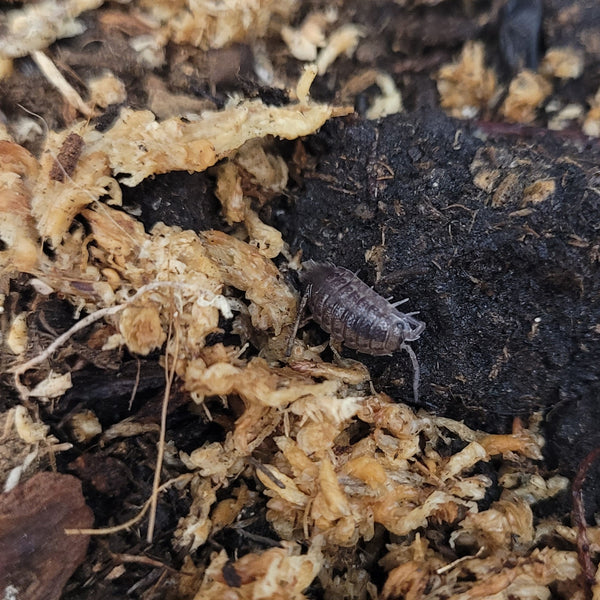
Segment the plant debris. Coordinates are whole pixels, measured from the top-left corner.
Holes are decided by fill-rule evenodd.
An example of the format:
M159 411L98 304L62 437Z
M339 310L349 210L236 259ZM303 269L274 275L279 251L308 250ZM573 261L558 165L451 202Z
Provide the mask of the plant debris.
M600 81L587 68L598 63L592 5L537 3L529 12L516 3L453 3L442 0L363 2L348 0L328 8L311 1L134 2L115 7L100 2L46 0L5 10L0 45L0 245L3 358L3 443L0 449L0 594L38 598L154 597L203 600L275 598L389 598L596 598L600 529L590 516L597 508L593 470L576 478L576 511L569 525L568 490L574 469L597 437L583 416L597 386L599 245L595 223L598 147L585 135L597 136ZM334 346L313 322L292 339L299 300L297 273L310 258L353 269L383 296L405 294L428 326L419 342L424 404L409 406L410 372L403 357L369 357ZM587 436L572 457L563 452L572 427Z
M60 598L64 584L84 559L89 541L89 536L68 537L63 530L70 527L87 528L93 523L93 513L85 503L79 480L72 476L53 473L38 473L25 483L0 496L0 586L5 596L22 595L32 600L56 600Z

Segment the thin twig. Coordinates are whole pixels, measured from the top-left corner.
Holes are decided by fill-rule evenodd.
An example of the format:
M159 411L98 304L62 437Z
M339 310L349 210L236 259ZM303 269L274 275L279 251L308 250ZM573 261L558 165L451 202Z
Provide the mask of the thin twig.
M20 376L28 370L47 359L55 351L70 339L74 334L90 325L100 319L117 313L126 307L130 303L127 303L97 310L75 324L71 328L54 340L55 341L43 351L35 357L8 370L9 373L13 373L15 377L15 386L22 398L27 398L29 395L27 388L20 383Z
M151 499L151 508L148 525L147 534L147 542L151 544L155 525L159 486L165 447L167 412L171 389L174 378L179 350L179 329L175 322L175 344L171 366L169 363L169 343L173 329L173 321L176 321L178 313L174 312L172 321L170 319L165 354L165 390L162 405L160 431L158 446L158 450L154 475L153 488Z
M286 348L285 356L288 357L291 355L294 343L297 333L302 315L306 307L308 299L308 294L304 293L301 298L297 311L297 315L294 324L289 336L288 341Z
M172 573L179 573L179 571L168 565L156 559L153 559L149 557L140 555L122 554L111 554L114 561L125 563L131 563L142 564L151 566L159 568L163 568Z
M576 540L578 557L581 568L584 585L584 592L586 600L591 600L593 594L592 587L595 582L595 568L592 561L590 553L590 546L587 534L587 524L585 516L582 487L591 464L600 456L600 446L589 452L580 464L572 484L572 493L573 509L572 514L573 522L577 529L577 536Z
M139 298L144 293L156 287L157 283L151 283L139 289L135 295L124 303L117 305L100 309L90 314L76 323L68 330L55 339L54 342L38 355L27 361L9 369L8 372L16 375L20 375L48 358L56 350L70 339L74 334L102 318L117 313ZM172 282L156 282L160 285L166 285Z
M436 574L441 575L453 569L461 563L481 556L485 550L485 546L481 546L475 555L469 555L463 556L441 567L436 570Z
M240 527L232 526L239 534L255 542L271 547L282 547L282 542L267 537L252 533Z

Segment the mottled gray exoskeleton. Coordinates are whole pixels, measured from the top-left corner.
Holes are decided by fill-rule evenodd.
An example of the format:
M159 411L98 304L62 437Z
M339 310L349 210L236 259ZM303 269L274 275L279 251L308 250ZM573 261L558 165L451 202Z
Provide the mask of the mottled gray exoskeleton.
M391 304L347 269L324 263L319 263L309 260L303 264L303 271L299 274L303 292L298 319L307 304L312 314L312 318L330 335L332 339L360 352L372 355L389 355L398 350L404 350L409 354L414 371L413 384L414 399L417 403L420 371L416 355L407 343L417 340L425 328L425 323L415 318L415 313L403 313L395 308L404 301ZM292 339L296 334L297 322Z

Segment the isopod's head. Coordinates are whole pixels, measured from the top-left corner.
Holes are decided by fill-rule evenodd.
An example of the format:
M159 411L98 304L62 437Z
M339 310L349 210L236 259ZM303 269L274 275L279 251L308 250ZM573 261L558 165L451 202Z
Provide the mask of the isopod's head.
M318 287L325 282L330 279L332 274L335 270L334 266L328 263L318 263L312 260L306 260L302 265L302 271L300 271L299 276L300 282L303 288L311 284Z
M405 342L411 342L417 340L426 327L425 323L417 319L410 315L403 315L394 325L394 336L398 341L398 346L401 346Z

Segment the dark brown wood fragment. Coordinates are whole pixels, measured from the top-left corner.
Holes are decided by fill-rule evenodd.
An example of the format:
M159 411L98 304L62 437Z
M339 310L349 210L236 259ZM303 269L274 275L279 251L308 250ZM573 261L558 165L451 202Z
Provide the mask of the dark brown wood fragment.
M63 531L67 528L89 528L93 522L93 513L85 503L79 480L73 476L46 472L39 473L26 482L0 496L0 595L6 596L8 589L16 597L31 600L57 600L61 595L63 587L78 566L83 562L89 542L89 535L68 535Z
M75 133L70 133L66 138L56 159L52 167L49 175L50 179L63 182L65 178L65 174L70 177L73 173L76 167L84 145L84 141L82 137Z
M123 462L113 457L105 455L101 453L95 455L91 453L87 452L78 457L76 460L69 464L69 469L76 473L83 481L90 484L99 492L113 497L125 492L129 482L128 476L129 470Z

